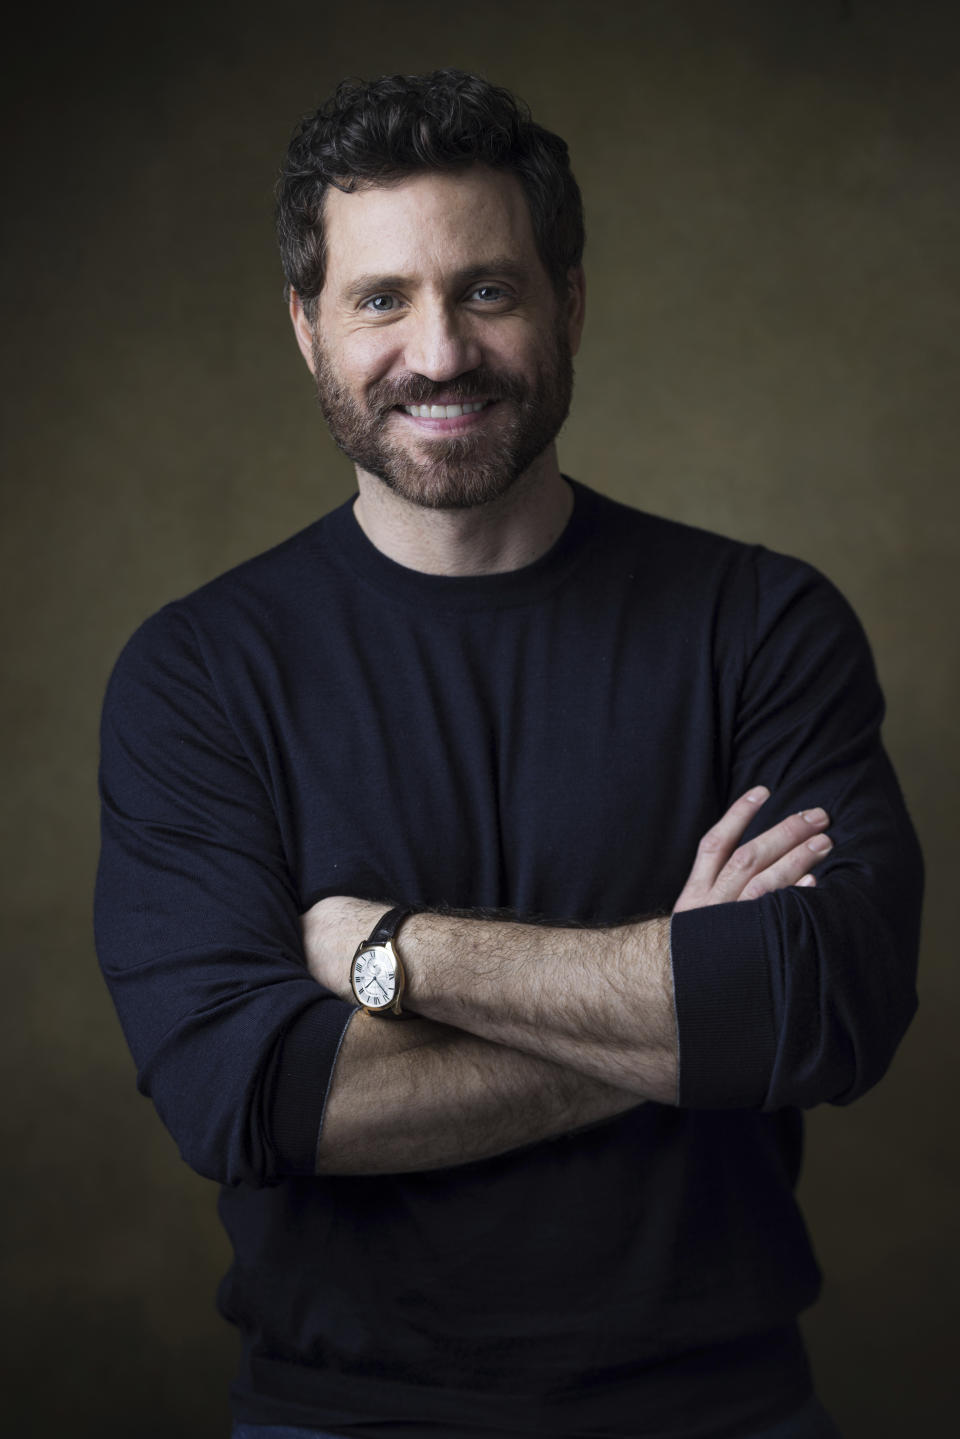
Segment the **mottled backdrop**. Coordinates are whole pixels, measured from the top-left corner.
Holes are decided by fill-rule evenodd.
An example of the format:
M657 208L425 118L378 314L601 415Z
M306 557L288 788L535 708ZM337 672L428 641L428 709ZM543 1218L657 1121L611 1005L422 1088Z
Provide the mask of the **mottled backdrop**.
M506 3L191 4L27 8L6 40L5 318L2 569L6 642L4 899L4 1336L3 1432L19 1436L224 1436L234 1337L213 1313L213 1289L228 1260L211 1185L190 1173L143 1098L94 962L90 910L97 846L95 779L98 710L110 664L137 622L164 603L308 523L352 492L351 470L327 438L286 321L272 233L272 182L292 125L342 77L459 65L520 91L541 121L567 137L588 210L588 320L573 415L560 439L563 468L622 500L812 559L852 598L872 639L890 707L886 735L928 855L929 889L919 1015L883 1085L851 1108L813 1111L801 1194L827 1281L823 1302L803 1320L822 1393L851 1439L935 1433L956 1374L956 1097L955 833L958 289L958 24L955 4L775 0Z

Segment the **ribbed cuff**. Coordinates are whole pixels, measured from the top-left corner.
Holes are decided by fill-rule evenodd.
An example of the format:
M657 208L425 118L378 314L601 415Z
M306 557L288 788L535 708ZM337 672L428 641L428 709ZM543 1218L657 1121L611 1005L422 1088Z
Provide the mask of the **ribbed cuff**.
M337 1054L347 1025L357 1006L331 996L325 996L308 1005L286 1030L277 1058L268 1119L268 1128L281 1172L311 1176L316 1172L316 1151L323 1112Z
M674 914L671 924L671 949L679 1041L680 1107L711 1109L762 1107L767 1093L775 1055L774 1013L768 967L770 960L758 901L704 907Z

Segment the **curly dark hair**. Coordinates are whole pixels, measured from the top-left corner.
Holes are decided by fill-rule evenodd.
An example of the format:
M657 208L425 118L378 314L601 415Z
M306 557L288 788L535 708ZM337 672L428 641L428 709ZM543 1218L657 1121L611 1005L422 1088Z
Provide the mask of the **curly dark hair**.
M325 195L330 185L348 193L362 187L387 183L424 170L457 170L478 162L517 174L528 202L537 250L558 296L566 293L568 270L581 262L585 239L582 198L569 164L568 145L558 136L532 121L527 104L504 88L494 86L478 75L447 67L427 74L384 76L371 81L343 80L327 103L303 119L288 148L277 187L277 230L288 296L295 289L312 324L324 281L326 248L323 217Z

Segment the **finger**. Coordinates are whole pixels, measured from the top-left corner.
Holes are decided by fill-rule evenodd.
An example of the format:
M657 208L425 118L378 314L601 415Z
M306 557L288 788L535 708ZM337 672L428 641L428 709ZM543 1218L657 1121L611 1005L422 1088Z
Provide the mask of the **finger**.
M804 877L797 881L794 887L801 887L805 888L810 887L815 887L817 883L816 876L813 874L807 874Z
M685 888L709 890L713 885L719 873L735 851L738 842L771 792L764 786L756 786L735 801L716 824L702 836Z
M825 834L821 833L797 846L787 854L750 880L739 895L739 899L755 899L779 889L800 884L815 884L815 879L811 872L833 849L833 841Z
M726 902L739 899L745 888L755 877L782 859L793 850L818 837L831 821L826 811L819 807L790 816L735 850L718 876L714 887L717 893L716 902Z

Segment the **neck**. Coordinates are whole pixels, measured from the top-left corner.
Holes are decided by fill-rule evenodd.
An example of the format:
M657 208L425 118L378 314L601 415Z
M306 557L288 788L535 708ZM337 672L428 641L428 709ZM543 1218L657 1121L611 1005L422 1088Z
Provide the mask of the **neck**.
M358 468L359 494L353 508L358 524L375 547L395 562L424 573L453 576L488 574L518 569L534 562L556 542L566 525L573 507L572 492L558 470L555 447L551 446L504 495L488 503L464 510L438 510L419 506L396 495L381 480Z

